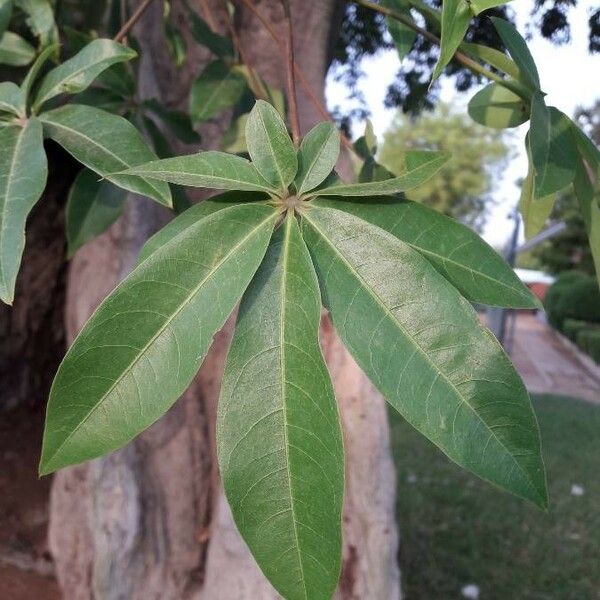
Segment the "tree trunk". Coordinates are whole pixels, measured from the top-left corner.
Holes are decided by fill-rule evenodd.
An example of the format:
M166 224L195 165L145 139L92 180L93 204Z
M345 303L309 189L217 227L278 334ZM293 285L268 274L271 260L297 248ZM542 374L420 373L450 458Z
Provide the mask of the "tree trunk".
M161 420L125 448L109 456L58 472L53 483L49 538L61 587L67 600L183 600L259 600L279 597L260 572L235 527L218 480L214 447L214 417L223 365L234 318L220 332L199 374L182 399ZM341 407L347 458L347 479L344 515L344 562L337 598L393 600L400 597L400 581L397 563L397 533L394 515L395 477L389 449L387 417L382 400L340 344L327 319L323 319L322 342ZM83 248L74 259L69 272L66 317L68 337L70 341L101 300L130 269L143 241L163 220L159 210L146 200L133 199L120 222L95 242ZM190 58L191 67L177 72L164 56L158 4L139 25L138 38L142 45L141 90L146 97L159 93L168 103L180 103L193 74L208 57L196 47ZM292 1L298 61L319 98L323 99L328 44L332 29L335 0L316 2ZM283 88L282 64L275 45L252 15L240 9L236 23L247 59L270 84ZM282 16L279 0L263 0L256 5L282 33ZM305 130L320 120L317 112L299 89L301 126ZM203 128L203 148L216 146L223 130L220 122ZM218 0L209 16L220 15Z

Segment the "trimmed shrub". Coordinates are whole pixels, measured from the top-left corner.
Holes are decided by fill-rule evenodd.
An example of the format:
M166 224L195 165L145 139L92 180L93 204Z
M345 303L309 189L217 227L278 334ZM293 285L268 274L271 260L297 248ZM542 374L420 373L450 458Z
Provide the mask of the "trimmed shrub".
M563 323L566 319L600 323L600 290L596 279L580 272L568 272L560 275L556 281L548 290L544 303L549 323L561 331Z
M586 353L598 363L600 363L600 329L596 328L591 328L593 329L580 330L576 339L577 345Z
M575 342L580 331L584 331L593 325L587 322L569 318L565 319L562 325L562 331L566 337L568 337L571 341Z

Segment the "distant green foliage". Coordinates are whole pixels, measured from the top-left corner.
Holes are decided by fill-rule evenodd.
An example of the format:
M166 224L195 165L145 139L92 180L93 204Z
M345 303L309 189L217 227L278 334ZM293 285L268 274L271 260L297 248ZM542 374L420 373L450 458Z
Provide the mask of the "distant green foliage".
M579 331L577 335L576 342L579 347L592 358L595 362L600 363L600 328L587 328Z
M562 328L562 331L566 337L568 337L571 341L575 342L579 333L584 330L590 328L590 323L583 321L569 318L564 320Z
M600 292L597 279L580 272L572 271L562 274L547 292L544 302L549 322L558 329L562 329L564 321L569 318L590 322L600 322Z
M391 171L399 175L405 167L405 154L407 149L436 150L452 154L452 159L431 180L408 194L409 199L421 202L480 230L485 221L486 212L492 201L490 194L493 188L494 174L503 167L509 154L509 148L502 133L475 123L465 114L455 112L452 106L441 104L434 113L427 113L414 120L402 114L397 115L385 136L380 155L380 162Z

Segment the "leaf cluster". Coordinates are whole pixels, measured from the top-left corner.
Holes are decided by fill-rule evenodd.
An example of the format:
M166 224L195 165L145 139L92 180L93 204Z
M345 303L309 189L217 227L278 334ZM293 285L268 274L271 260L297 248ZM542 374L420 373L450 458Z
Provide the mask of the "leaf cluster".
M328 310L336 330L353 357L392 406L454 461L485 479L544 508L548 501L537 426L526 389L498 343L480 323L469 301L516 307L534 307L538 304L504 261L470 229L420 204L408 201L400 194L423 183L443 166L449 157L437 152L409 151L404 171L397 176L369 177L363 172L360 183L345 184L335 174L340 137L331 123L320 123L295 147L276 108L259 100L246 121L246 143L251 160L220 152L207 152L147 162L105 175L112 180L169 183L228 190L223 194L189 208L147 242L135 269L98 308L71 347L59 369L50 394L40 470L43 474L120 448L165 413L193 379L215 335L237 304L241 303L223 377L217 420L217 448L222 479L236 524L265 575L285 598L330 598L337 584L341 560L341 516L344 487L343 437L333 387L318 343L321 305ZM372 160L373 141L367 137L356 144Z

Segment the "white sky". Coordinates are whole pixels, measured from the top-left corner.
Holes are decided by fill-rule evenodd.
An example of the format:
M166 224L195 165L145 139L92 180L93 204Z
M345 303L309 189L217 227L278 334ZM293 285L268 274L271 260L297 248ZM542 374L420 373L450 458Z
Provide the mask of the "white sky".
M543 89L547 94L546 103L556 106L571 116L577 106L590 106L600 94L600 54L589 55L587 50L588 38L588 20L591 9L598 6L598 0L579 0L577 7L570 10L571 40L568 45L556 46L537 35L528 43L539 70ZM527 173L527 161L523 147L528 124L513 130L514 157L503 174L494 191L494 197L498 204L490 212L488 223L483 234L487 241L496 247L504 245L513 228L508 216L518 201L520 191L514 183ZM394 79L400 65L395 51L386 51L364 61L363 70L367 75L358 83L369 109L376 134L381 141L385 131L391 123L396 110L384 108L384 100L388 86ZM463 95L455 91L453 79L443 79L441 99L464 107L478 89L474 88ZM350 106L346 98L347 92L343 84L337 83L329 79L327 86L327 97L330 108ZM523 33L529 21L533 0L514 0L511 5L517 14L517 26ZM354 134L360 134L364 125L357 123L354 128Z

